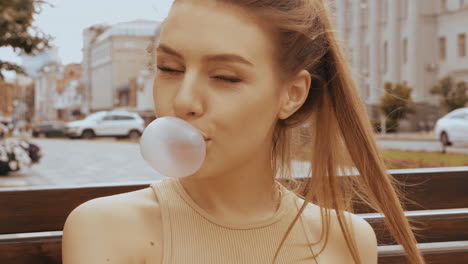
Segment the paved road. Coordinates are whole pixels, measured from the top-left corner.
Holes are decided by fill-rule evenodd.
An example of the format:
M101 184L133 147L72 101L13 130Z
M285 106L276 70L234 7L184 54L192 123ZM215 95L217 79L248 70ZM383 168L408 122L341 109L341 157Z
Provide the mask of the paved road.
M420 151L441 152L441 144L437 141L423 141L401 140L378 140L378 145L383 148L388 149L408 150L413 151ZM451 147L447 147L446 150L447 153L451 153L468 154L468 146L462 145L463 146Z
M5 177L0 177L0 186L50 186L83 185L101 183L118 183L130 181L156 181L162 178L145 163L141 156L138 144L110 139L80 140L58 139L33 139L32 141L40 146L44 154L39 164L33 166L28 170L24 170ZM440 151L440 143L433 141L379 140L378 144L383 148L390 148L408 150ZM308 165L300 164L292 165L297 168L295 176L301 176L308 171ZM448 147L447 152L468 154L468 148L454 148Z
M160 178L144 161L140 154L139 144L128 142L117 142L111 139L83 140L55 139L33 139L32 141L40 146L44 155L39 164L34 165L29 169L15 173L6 177L0 177L0 186L5 185L15 185L19 186L28 185L40 186L61 185L82 185L100 183L113 183L131 181L144 181L159 180Z

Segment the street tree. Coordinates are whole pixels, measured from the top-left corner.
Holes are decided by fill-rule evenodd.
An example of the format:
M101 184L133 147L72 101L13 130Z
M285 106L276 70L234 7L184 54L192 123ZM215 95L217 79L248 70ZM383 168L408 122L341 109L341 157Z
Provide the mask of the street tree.
M466 82L461 81L457 83L452 76L446 76L446 77L438 81L439 82L430 89L431 94L440 95L440 104L448 110L448 112L466 106L464 105L468 102L468 98L466 93L467 89L467 85Z
M397 128L400 120L405 118L409 113L414 113L413 100L412 102L411 95L412 89L405 84L387 82L384 84L385 94L381 97L379 107L380 111L384 114L386 119L388 119L388 122Z
M51 36L44 33L40 29L33 25L34 15L40 13L43 5L48 3L42 0L0 0L0 47L11 47L16 53L20 55L24 54L29 55L33 55L50 47ZM24 74L22 67L14 63L6 61L0 59L0 79L3 79L2 71L5 70Z

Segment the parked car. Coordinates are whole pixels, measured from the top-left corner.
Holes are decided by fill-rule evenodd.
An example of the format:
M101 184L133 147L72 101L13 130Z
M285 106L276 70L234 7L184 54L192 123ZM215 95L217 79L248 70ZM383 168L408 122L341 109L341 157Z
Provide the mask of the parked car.
M71 138L79 138L90 139L96 137L127 137L131 139L136 139L140 137L143 132L145 125L144 120L136 113L120 110L118 111L101 111L93 113L82 120L70 122L66 123L65 134Z
M31 130L32 128L32 136L35 137L45 136L46 137L63 137L65 136L64 131L65 127L65 123L61 121L40 121L40 122L33 124Z
M435 135L440 141L443 146L451 146L459 144L468 143L468 107L464 107L452 111L436 121L434 132Z

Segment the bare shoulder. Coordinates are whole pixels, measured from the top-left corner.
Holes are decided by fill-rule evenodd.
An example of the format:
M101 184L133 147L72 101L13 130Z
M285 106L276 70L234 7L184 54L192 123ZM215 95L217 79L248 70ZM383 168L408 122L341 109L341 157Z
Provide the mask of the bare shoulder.
M355 240L360 257L363 264L377 264L377 241L375 233L371 225L364 219L358 215L344 211L343 214L347 222L351 229L351 233ZM348 248L335 210L331 209L327 209L330 215L330 233L329 242L324 250L325 258L327 253L332 254L336 257L340 258L341 263L349 262L352 258ZM322 224L322 218L320 212L320 207L312 203L309 203L303 213L308 225L310 228L312 233L317 234L317 240L320 235ZM339 261L336 258L335 261ZM326 260L325 263L329 263Z
M152 248L156 251L157 242L160 223L160 212L157 200L150 187L141 190L93 199L78 206L68 216L64 226L62 244L62 258L64 264L87 263L103 263L107 262L118 263L144 263L146 252Z

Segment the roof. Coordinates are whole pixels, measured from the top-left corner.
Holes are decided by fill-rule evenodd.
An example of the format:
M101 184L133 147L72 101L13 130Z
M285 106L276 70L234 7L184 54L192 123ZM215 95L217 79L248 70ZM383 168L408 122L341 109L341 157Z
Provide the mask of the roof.
M111 26L100 35L97 37L96 42L102 41L112 36L132 36L151 37L155 35L156 30L158 30L161 24L161 22L149 20L133 20L135 21L124 22L118 23Z

